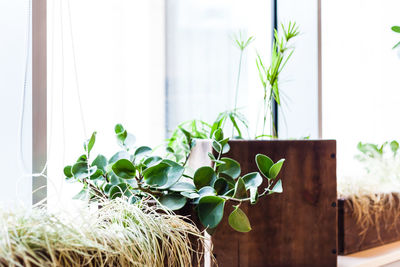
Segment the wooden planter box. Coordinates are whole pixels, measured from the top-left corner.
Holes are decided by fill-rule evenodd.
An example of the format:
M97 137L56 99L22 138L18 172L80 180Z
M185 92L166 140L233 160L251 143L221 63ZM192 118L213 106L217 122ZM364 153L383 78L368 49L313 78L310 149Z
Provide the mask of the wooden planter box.
M284 194L276 194L263 198L254 206L242 207L248 215L253 229L248 233L239 233L230 228L227 222L228 212L212 237L213 251L220 267L251 266L336 266L337 260L336 250L337 246L336 171L336 142L332 140L289 140L266 141L246 140L230 140L231 151L226 155L240 162L243 173L258 171L255 161L255 155L259 153L266 154L275 161L285 157L286 161L279 177L283 178ZM195 167L211 164L206 155L212 150L210 141L198 141L192 153L190 164ZM231 211L231 205L226 205L226 210Z
M392 224L396 218L392 217L389 212L383 214L379 220L379 233L376 226L371 226L363 235L359 234L364 230L358 225L353 212L352 201L348 199L338 199L338 250L340 255L345 255L386 244L400 240L400 219L396 224ZM397 206L399 204L399 199L398 195L393 195ZM372 217L373 221L376 218Z

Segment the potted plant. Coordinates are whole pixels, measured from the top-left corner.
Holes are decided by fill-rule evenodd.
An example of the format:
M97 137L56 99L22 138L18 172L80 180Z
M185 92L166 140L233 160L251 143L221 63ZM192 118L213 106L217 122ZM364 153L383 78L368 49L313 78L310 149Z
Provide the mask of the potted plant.
M338 190L339 196L338 237L339 253L345 255L400 240L400 223L398 215L400 211L400 198L398 193L394 189L400 184L400 178L398 174L398 170L400 162L398 153L399 144L396 140L379 145L370 143L359 143L357 147L360 153L356 157L364 168L360 172L358 176L339 178Z
M172 155L171 147L167 147L166 156L154 154L152 149L146 146L135 147L133 142L135 138L124 129L123 125L117 124L115 130L117 140L122 149L109 158L100 154L93 158L91 152L96 140L96 133L92 134L91 138L84 143L84 152L75 163L64 168L64 173L67 180L82 183L82 189L74 198L96 201L100 199L110 199L123 198L132 204L148 198L156 200L161 204L174 211L181 211L187 204L194 209L185 209L187 215L195 215L194 220L198 220L209 233L213 233L223 219L227 204L230 204L229 217L225 221L237 232L247 232L251 230L251 225L243 207L247 208L247 203L256 204L259 199L273 194L282 192L282 183L278 176L284 162L284 158L274 163L267 155L257 154L254 158L259 170L246 174L242 173L240 164L235 160L225 156L230 151L229 138L224 138L222 129L216 129L213 135L212 146L215 151L204 155L213 163L199 166L193 173L187 167L189 155L184 159L177 160ZM186 143L193 145L195 141L187 131L181 130L185 135Z
M340 179L338 187L339 191L338 238L339 253L345 255L400 240L399 229L400 231L400 223L398 219L398 215L400 210L400 203L399 194L392 189L397 187L400 180L398 176L399 157L398 154L399 144L396 140L380 144L364 143L360 142L357 146L360 153L356 157L363 166L363 168L357 177L347 177ZM390 29L396 33L400 33L400 26L394 26ZM398 49L400 42L394 45L392 49Z
M217 129L224 128L230 123L232 127L232 136L229 142L230 150L227 155L239 162L244 173L251 173L258 170L257 161L252 160L258 154L267 154L275 162L282 158L287 159L282 171L285 193L271 196L271 201L260 200L255 206L245 205L240 206L247 214L252 225L252 230L245 234L232 231L224 219L222 225L212 234L213 252L221 266L336 266L336 218L337 214L336 203L336 143L332 140L279 140L271 110L275 101L280 106L279 76L294 51L291 42L299 33L295 23L289 23L287 27L282 25L282 37L275 30L275 39L270 66L266 66L258 54L256 61L263 90L263 99L261 132L255 132L254 138L243 139L248 129L246 119L239 111L235 102L234 109L220 113L214 123L210 124L197 120L182 123L172 134L168 142L172 152L179 161L189 155L189 164L195 168L208 163L211 167L214 159L203 156L212 153L214 143L210 140L198 140L194 146L184 140L189 133L195 139L211 139ZM239 38L235 40L241 54L254 38ZM273 121L271 132L267 132L269 115ZM238 71L238 83L240 80L240 71ZM230 213L229 207L225 215Z

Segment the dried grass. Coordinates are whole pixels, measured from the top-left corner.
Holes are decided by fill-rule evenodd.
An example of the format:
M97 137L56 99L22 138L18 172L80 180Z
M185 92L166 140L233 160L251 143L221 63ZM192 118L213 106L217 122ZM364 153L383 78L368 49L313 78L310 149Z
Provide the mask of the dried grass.
M144 203L132 205L122 200L115 200L110 202L103 202L100 210L90 211L86 208L76 216L71 216L67 214L52 214L41 208L34 208L30 210L22 210L10 212L1 212L0 217L0 266L113 266L192 266L192 257L201 258L202 252L194 251L193 240L199 240L200 246L204 245L204 236L195 226L182 216L176 215L161 207Z
M380 240L381 230L391 231L392 230L398 231L396 227L399 222L400 212L400 157L387 156L383 155L377 155L373 158L366 158L362 163L365 167L358 176L344 177L338 179L338 195L340 198L349 199L349 203L353 211L353 215L361 229L359 234L362 242L368 230L374 227ZM380 229L382 225L384 229Z

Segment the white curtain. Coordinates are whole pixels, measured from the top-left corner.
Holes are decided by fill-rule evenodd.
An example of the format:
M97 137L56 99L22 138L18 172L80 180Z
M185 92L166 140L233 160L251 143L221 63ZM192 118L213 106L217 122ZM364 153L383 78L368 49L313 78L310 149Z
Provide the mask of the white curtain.
M119 149L115 141L114 128L115 123L122 123L128 131L136 135L138 143L154 146L160 144L164 138L165 99L164 94L164 72L165 68L164 57L165 38L164 31L164 0L56 0L48 2L48 117L49 123L48 128L49 150L48 191L49 205L66 205L71 202L71 197L79 191L80 185L65 184L62 170L65 165L73 163L83 151L83 142L94 131L98 131L97 140L93 153L101 153L109 157ZM79 95L77 88L79 84Z

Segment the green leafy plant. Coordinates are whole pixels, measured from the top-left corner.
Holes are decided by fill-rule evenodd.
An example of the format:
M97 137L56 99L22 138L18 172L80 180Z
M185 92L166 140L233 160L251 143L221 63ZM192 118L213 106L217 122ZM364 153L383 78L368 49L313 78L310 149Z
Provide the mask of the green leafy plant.
M237 77L235 93L235 98L234 107L233 111L229 111L225 112L219 114L217 121L219 120L219 117L224 116L228 117L231 121L233 126L232 129L232 138L234 135L234 131L236 130L239 138L242 138L242 134L239 128L239 126L235 119L238 119L242 122L246 129L248 129L248 127L247 123L243 123L244 119L245 121L244 116L237 111L237 105L239 90L240 81L241 73L242 60L245 49L247 48L252 41L254 41L254 37L252 35L248 38L245 37L242 33L243 32L239 32L239 33L234 39L236 45L240 52L239 60ZM224 113L229 113L229 115L227 114Z
M211 138L210 133L212 126L205 122L201 120L191 120L182 123L178 125L174 131L172 132L171 136L167 141L167 151L172 158L173 159L180 163L185 164L190 154L191 150L194 145L194 139L204 139ZM190 143L187 142L190 140Z
M392 28L391 28L393 32L400 33L400 26L392 26ZM400 42L399 42L395 45L394 45L392 49L395 49L400 46Z
M85 153L73 164L65 167L64 172L67 180L82 183L83 189L75 198L92 200L123 198L132 203L150 197L157 199L161 204L172 210L179 210L189 203L194 205L201 223L211 232L215 229L222 219L226 202L233 203L234 210L229 217L229 223L235 230L243 232L251 230L249 220L240 207L245 201L255 205L260 197L282 192L282 182L277 177L284 162L284 158L275 163L267 156L260 154L255 157L259 172L248 173L242 176L240 165L236 160L222 156L230 151L229 138L225 138L221 128L216 129L213 133L212 145L215 152L208 155L213 165L200 167L191 175L185 174L187 159L183 162L152 154L152 149L146 146L133 147L131 142L127 142L130 135L121 124L115 126L116 138L122 149L108 159L103 155L98 155L92 160L91 151L95 143L96 133L92 134L91 138L85 142L84 149ZM180 128L185 138L185 143L192 147L195 141L191 134L182 128Z
M219 128L225 129L227 125L232 124L232 130L231 138L238 139L243 139L250 136L248 121L245 116L239 110L237 106L243 56L246 49L255 39L253 36L247 38L240 32L234 39L235 45L239 48L240 52L238 69L235 92L234 108L220 113L212 124L198 120L192 120L184 123L178 126L168 141L169 146L170 146L179 159L185 159L190 150L190 146L184 142L179 142L184 139L184 134L181 129L183 129L197 138L202 139L212 138L214 131ZM281 100L278 81L280 74L291 57L295 49L290 44L292 39L300 34L296 22L289 22L286 27L281 23L282 35L281 37L275 29L275 40L273 45L271 62L270 66L266 67L263 62L260 55L257 53L256 63L264 92L263 100L263 120L261 133L257 134L257 129L255 139L266 138L277 138L277 134L275 130L270 134L266 134L266 125L268 116L272 116L272 103L274 99L280 106Z
M381 157L386 153L387 153L387 147L389 146L391 152L394 158L397 154L399 149L399 143L395 140L394 140L390 142L384 142L384 143L380 145L371 143L365 143L359 142L357 146L357 149L362 153L356 156L357 159L361 161L366 161L367 159Z
M247 38L242 32L238 32L240 33L234 37L234 43L239 50L240 51L239 58L238 70L237 75L235 92L234 107L232 110L229 110L219 113L211 128L211 132L209 134L210 139L215 129L220 128L225 129L226 124L227 122L232 124L232 132L231 137L237 139L243 139L243 133L245 130L248 134L248 124L247 120L243 114L239 112L237 104L238 103L238 99L240 82L243 56L246 49L254 40L255 38L251 36ZM235 130L237 134L235 137Z
M353 215L360 229L359 235L362 239L371 229L375 229L378 238L383 231L388 231L399 222L400 205L398 200L400 196L396 189L400 184L400 173L399 142L395 140L379 144L358 142L357 148L359 152L356 156L360 164L358 167L357 164L352 165L352 173L344 177L338 177L338 193L339 197L347 199L351 202Z
M279 88L279 76L288 61L291 57L294 51L294 48L290 46L290 41L295 37L299 35L298 27L295 22L289 22L287 29L282 23L281 25L283 36L280 37L276 29L274 33L275 38L271 56L271 62L270 66L266 67L263 62L260 55L257 54L256 62L259 73L260 80L262 84L264 92L263 101L263 124L261 134L255 137L258 138L266 137L265 131L268 114L269 112L272 119L272 103L274 99L280 107L281 103L281 100ZM273 129L273 137L278 137L275 129Z
M248 135L248 122L245 116L242 114L236 109L232 110L229 110L219 113L216 119L212 125L210 130L209 137L212 138L214 132L219 128L224 129L227 122L231 122L233 127L233 130L237 130L236 131L238 135L234 137L234 131L232 134L232 138L237 139L243 139L243 133L244 129Z

